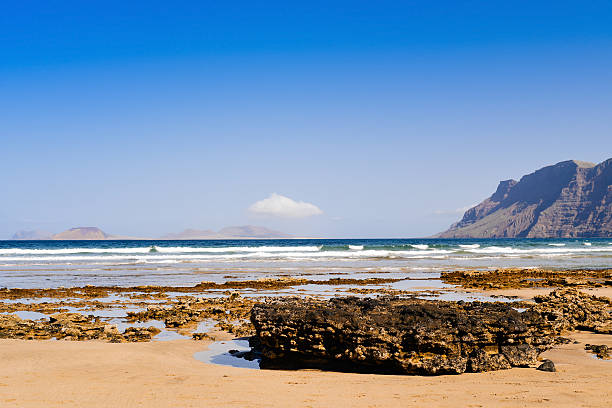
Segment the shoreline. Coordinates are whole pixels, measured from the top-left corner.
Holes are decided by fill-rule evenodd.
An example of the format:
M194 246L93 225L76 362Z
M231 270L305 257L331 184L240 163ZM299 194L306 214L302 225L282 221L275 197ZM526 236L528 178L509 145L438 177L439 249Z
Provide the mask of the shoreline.
M554 360L558 371L554 373L543 372L530 368L515 368L508 370L432 377L343 373L312 370L286 371L244 369L203 363L193 358L193 354L206 349L210 342L183 341L114 344L99 342L0 340L0 403L7 407L82 407L131 406L168 407L172 406L199 407L206 403L217 406L242 407L332 406L375 407L398 407L432 405L441 407L480 406L607 407L612 396L608 378L612 371L612 361L597 360L584 350L584 343L593 342L612 346L612 335L577 332L573 336L581 343L561 345L544 353L542 357Z
M431 405L436 407L479 406L607 407L612 397L609 381L612 370L612 360L602 360L585 350L586 343L612 346L612 334L597 334L590 332L569 332L568 337L579 342L557 345L541 354L540 359L552 359L558 372L541 372L532 367L485 372L435 376L362 374L314 370L257 370L205 363L195 359L194 354L206 350L213 341L230 340L249 330L248 325L235 324L234 317L245 318L247 310L257 298L243 297L238 292L246 287L265 296L269 293L286 294L282 291L289 285L304 286L308 283L298 279L271 279L260 281L245 281L220 284L224 291L214 291L215 297L193 302L211 288L220 289L217 283L205 283L201 292L191 287L142 287L142 293L123 293L127 288L90 287L54 289L3 290L1 294L4 309L29 307L52 313L77 305L84 310L117 310L124 314L132 308L139 307L141 312L131 312L144 320L155 319L166 325L166 330L187 335L197 330L198 321L211 319L218 324L193 340L148 341L148 339L115 343L98 340L69 341L0 339L0 405L8 407L104 407L108 406L195 407L206 405L236 407L338 406L371 407L398 407ZM509 287L492 289L468 288L458 285L441 291L462 298L470 295L492 298L498 296L517 301L547 294L557 287ZM337 288L350 288L350 283L369 294L386 292L375 280L338 280ZM612 286L577 288L585 293L612 297ZM429 289L416 287L404 292L405 296L430 293L433 300L440 289L432 285ZM339 290L335 295L352 295L356 293ZM180 291L173 297L168 296L172 289ZM99 302L100 296L109 297L105 302ZM36 298L50 303L35 303ZM86 324L97 324L98 320L91 320ZM211 312L216 307L224 313Z

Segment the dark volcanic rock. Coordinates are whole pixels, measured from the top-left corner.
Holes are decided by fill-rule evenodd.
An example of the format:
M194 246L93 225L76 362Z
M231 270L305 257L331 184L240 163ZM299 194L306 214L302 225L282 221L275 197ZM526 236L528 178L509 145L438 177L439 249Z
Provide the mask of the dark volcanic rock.
M593 352L598 358L603 359L608 359L612 358L611 351L612 353L612 349L605 345L596 345L586 344L585 346L585 350Z
M460 221L454 224L446 231L437 236L443 238L486 238L519 237L537 238L548 237L612 237L612 158L597 165L572 160L545 167L521 178L519 182L512 180L502 181L493 195L478 205L468 210Z
M394 298L362 299L353 297L332 299L328 301L291 298L254 305L250 317L257 334L251 340L251 346L262 353L261 368L312 368L364 372L415 374L459 374L465 372L479 372L535 365L540 352L569 340L559 336L566 332L579 329L609 334L612 322L612 302L609 298L592 296L573 289L557 289L546 296L536 297L536 304L520 314L508 304L474 302L470 303Z
M547 359L543 361L542 364L537 367L537 370L549 372L556 372L556 368L554 364L551 360Z
M441 272L441 278L444 283L456 285L460 285L464 288L492 289L511 288L540 287L593 287L612 286L612 269L591 269L557 270L534 268L525 269L513 268L504 268L493 270L464 270Z
M0 315L0 338L37 339L48 339L53 338L71 340L88 340L97 339L115 342L125 342L148 341L161 331L155 327L141 328L130 327L126 329L125 333L119 333L115 325L110 325L100 321L92 316L87 316L77 313L58 313L51 316L46 320L24 320L15 315Z
M580 330L586 330L604 334L612 334L612 300L606 297L600 297L589 295L572 288L565 288L563 289L558 289L545 296L536 296L534 300L538 303L530 309L532 311L538 313L550 324L553 330L558 333L565 331Z
M475 302L471 303L394 299L362 299L352 298L335 298L329 301L288 299L255 305L250 318L256 330L255 342L262 355L261 368L315 368L365 372L428 374L459 374L467 371L475 372L504 369L514 366L527 366L535 364L539 353L555 344L552 328L538 313L530 311L519 313L506 304Z

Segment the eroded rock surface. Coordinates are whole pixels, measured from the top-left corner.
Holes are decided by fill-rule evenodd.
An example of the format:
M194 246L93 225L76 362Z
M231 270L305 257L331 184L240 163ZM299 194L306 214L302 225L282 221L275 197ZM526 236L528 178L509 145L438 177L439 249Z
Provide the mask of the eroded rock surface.
M475 289L494 289L517 288L548 287L595 287L612 286L612 269L555 270L534 268L526 269L506 268L493 270L476 270L443 272L440 277L444 283L459 285L464 288Z
M596 345L586 344L585 346L585 350L590 351L598 357L598 358L603 359L608 359L612 358L612 348L611 348L606 345Z
M15 315L0 315L0 338L35 339L45 340L53 338L71 340L86 340L97 339L115 342L138 341L148 341L161 331L154 327L128 327L124 333L119 333L116 326L105 323L94 318L77 313L59 313L51 316L48 320L34 320L22 319Z
M127 319L131 321L163 320L167 328L184 328L193 326L197 323L206 319L211 319L217 321L216 325L222 330L240 336L251 335L253 331L249 320L250 310L255 301L242 297L239 293L235 292L224 298L200 298L189 296L181 296L177 302L166 306L151 305L145 311L135 312L128 312Z
M586 330L604 334L612 334L612 300L606 297L599 297L587 294L575 289L564 288L566 289L558 289L545 296L535 296L536 305L531 308L531 310L541 315L544 320L550 325L557 334L565 331L582 330Z
M194 293L200 293L208 291L253 289L258 290L269 290L296 287L306 285L377 285L401 281L406 278L367 278L363 279L345 278L332 278L324 280L313 280L302 278L282 277L284 278L267 278L245 281L241 280L218 283L205 281L193 286L154 286L150 285L129 287L117 286L98 286L86 285L82 287L71 287L27 289L21 288L0 288L0 299L44 298L79 298L86 299L107 297L113 294L125 294L139 298L167 298L165 292Z
M537 367L537 370L541 371L550 372L556 372L556 368L553 361L546 359Z
M261 368L315 368L371 372L429 374L455 374L503 369L515 366L529 366L535 364L538 354L553 345L554 341L550 327L534 311L521 313L502 303L472 303L392 299L361 299L350 297L333 299L329 301L286 299L254 306L251 317L256 331L255 341L263 356Z
M429 301L414 299L382 298L377 299L337 298L327 301L290 298L255 305L252 310L251 319L256 332L251 344L262 353L261 368L313 368L365 372L414 374L459 374L465 372L478 372L536 365L539 354L562 340L559 335L569 330L584 329L597 331L609 326L611 320L609 299L590 296L572 289L563 289L537 299L539 303L521 313L506 304L498 303Z

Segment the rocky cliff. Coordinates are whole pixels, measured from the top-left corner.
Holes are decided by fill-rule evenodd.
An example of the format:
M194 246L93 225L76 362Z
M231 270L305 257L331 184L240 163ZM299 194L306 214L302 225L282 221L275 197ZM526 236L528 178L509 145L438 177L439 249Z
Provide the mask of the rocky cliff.
M573 160L561 162L541 169L522 177L520 181L510 180L501 181L495 193L481 203L465 212L463 218L437 237L444 238L531 238L612 237L612 158L597 165Z

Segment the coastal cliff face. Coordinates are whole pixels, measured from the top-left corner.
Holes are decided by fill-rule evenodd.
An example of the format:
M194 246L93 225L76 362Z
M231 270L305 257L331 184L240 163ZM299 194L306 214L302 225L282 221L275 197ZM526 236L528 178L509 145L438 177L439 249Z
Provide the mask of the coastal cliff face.
M612 237L612 158L597 165L573 160L558 163L541 169L522 177L520 181L508 180L500 182L496 192L483 202L465 212L463 218L437 237L442 238L537 238Z

